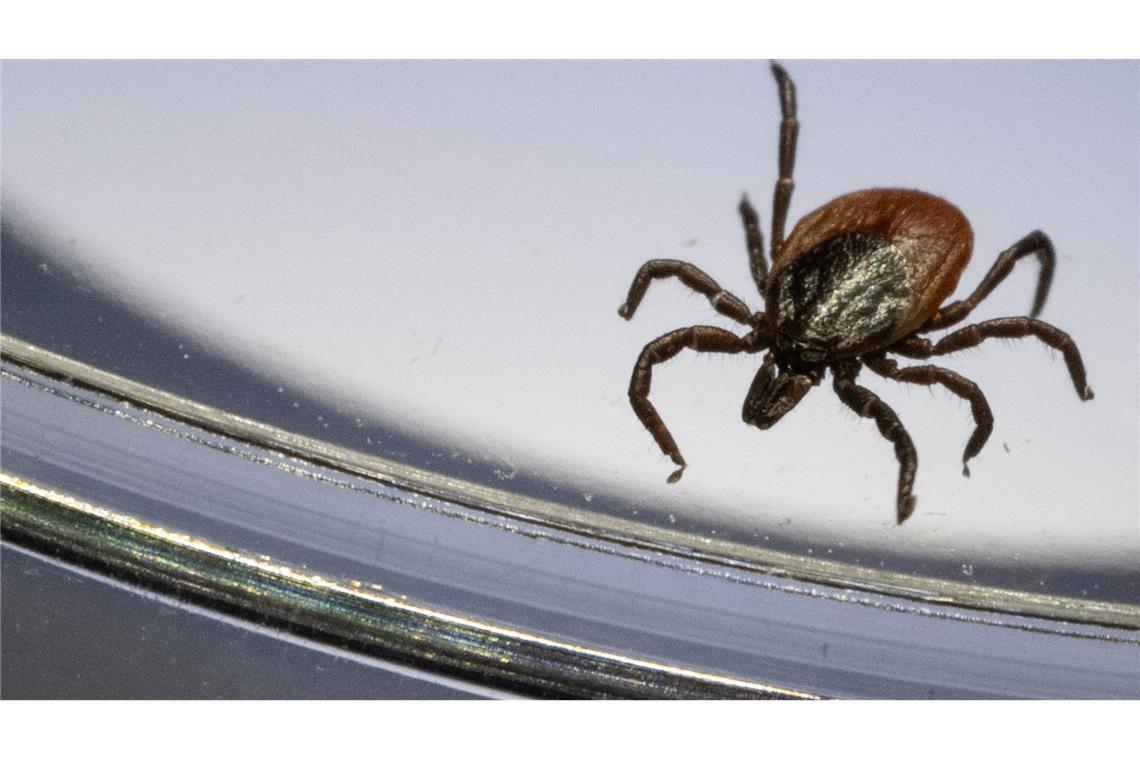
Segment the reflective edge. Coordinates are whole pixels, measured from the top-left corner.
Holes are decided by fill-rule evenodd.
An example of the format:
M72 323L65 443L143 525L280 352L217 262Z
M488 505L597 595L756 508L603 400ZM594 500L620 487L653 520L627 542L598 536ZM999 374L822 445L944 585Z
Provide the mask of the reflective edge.
M845 589L868 591L922 602L1079 623L1090 623L1134 630L1140 629L1140 606L1016 591L918 576L768 550L749 545L701 537L574 508L444 476L279 429L153 388L43 349L7 335L0 335L0 354L5 360L95 391L252 444L272 448L321 465L377 481L387 485L496 514L621 545Z
M310 638L376 656L526 694L583 698L814 698L810 694L588 648L425 607L385 593L370 584L324 578L272 560L231 550L189 535L173 532L22 480L7 473L0 473L0 511L4 539L158 592Z

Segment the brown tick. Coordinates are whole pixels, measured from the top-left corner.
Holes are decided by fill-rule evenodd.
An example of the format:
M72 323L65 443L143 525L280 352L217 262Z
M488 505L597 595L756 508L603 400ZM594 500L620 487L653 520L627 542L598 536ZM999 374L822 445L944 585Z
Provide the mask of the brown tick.
M765 304L765 311L753 313L746 304L692 264L668 259L648 260L637 273L619 315L630 320L653 279L673 277L707 297L716 311L751 329L744 337L710 325L672 330L644 346L633 371L628 394L634 411L661 449L677 466L667 482L679 481L686 464L673 438L648 397L653 366L670 359L686 347L698 352L751 353L767 352L743 403L742 420L765 430L773 425L831 370L833 388L842 401L862 417L874 419L882 435L892 443L900 466L895 513L900 524L913 513L917 456L911 438L890 406L855 381L864 365L885 378L925 385L939 384L970 403L976 427L963 452L964 475L992 432L993 418L985 396L975 383L948 369L928 364L901 367L888 353L921 360L976 346L988 338L1019 338L1032 335L1062 353L1076 391L1083 400L1093 399L1078 348L1068 334L1036 318L1046 301L1055 265L1054 247L1043 233L1035 230L1004 251L970 296L942 305L955 288L972 252L973 233L963 213L944 199L913 189L867 189L840 196L800 220L786 240L783 231L794 184L792 178L798 129L794 84L782 67L772 63L781 105L779 177L774 190L770 271L757 215L745 196L740 205L752 276ZM1016 261L1031 254L1039 259L1040 271L1031 315L988 320L955 330L934 343L920 334L958 324L1008 275Z

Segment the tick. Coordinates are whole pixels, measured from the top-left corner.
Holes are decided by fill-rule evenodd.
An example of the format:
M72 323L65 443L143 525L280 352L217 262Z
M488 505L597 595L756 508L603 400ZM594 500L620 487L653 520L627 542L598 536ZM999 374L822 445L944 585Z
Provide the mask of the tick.
M798 128L794 83L780 65L770 66L778 87L782 117L779 136L779 176L774 191L769 267L757 214L745 196L739 206L754 281L766 308L757 313L691 263L668 259L648 260L637 273L618 315L630 320L653 280L674 277L709 300L714 309L750 330L744 336L713 326L692 326L667 333L645 345L634 367L628 394L637 417L676 466L667 482L678 482L687 464L649 397L653 367L689 348L697 352L766 353L743 403L742 420L763 430L773 426L831 371L832 387L842 402L863 417L873 419L883 437L893 444L899 467L896 501L896 520L901 525L914 511L913 486L917 468L917 451L894 410L856 380L864 366L884 377L905 383L941 386L969 402L976 425L963 453L963 474L969 476L968 462L982 450L993 429L993 417L985 396L975 383L948 369L930 364L902 366L890 355L922 360L973 347L988 339L1034 336L1062 354L1079 398L1093 399L1079 350L1068 334L1037 318L1050 291L1056 252L1046 234L1035 230L1003 252L970 296L946 304L973 252L973 235L969 222L957 207L934 195L911 189L866 189L842 195L801 219L785 240L784 228L791 195ZM958 324L1007 277L1018 259L1035 256L1041 265L1030 315L993 319L960 328L933 342L922 334Z

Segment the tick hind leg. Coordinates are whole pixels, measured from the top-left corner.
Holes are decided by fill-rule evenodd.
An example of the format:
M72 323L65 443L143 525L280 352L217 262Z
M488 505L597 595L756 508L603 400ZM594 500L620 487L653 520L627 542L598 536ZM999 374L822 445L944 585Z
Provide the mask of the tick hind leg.
M1087 383L1085 368L1076 344L1068 334L1045 322L1025 317L1014 317L989 320L968 326L943 337L930 350L930 355L941 355L976 346L989 338L1020 338L1032 335L1051 347L1061 352L1078 395L1085 401L1093 399L1093 392Z
M669 483L677 482L683 474L686 464L671 434L648 397L650 390L653 366L668 360L685 348L689 348L699 352L737 353L750 350L747 341L728 331L710 326L696 326L672 331L652 341L644 347L635 365L629 388L629 396L632 407L644 426L651 434L663 453L669 457L678 467L667 479Z
M980 452L992 432L994 418L984 394L976 384L964 377L950 370L932 365L928 365L900 368L895 361L884 356L868 358L865 363L873 371L885 377L901 382L928 385L940 384L952 393L969 402L975 423L975 429L968 441L963 454L963 475L969 476L968 461Z
M683 261L668 259L655 259L645 263L636 274L632 283L625 303L618 308L619 315L625 319L630 320L653 280L668 277L676 277L687 286L707 297L715 310L745 325L751 325L751 312L745 303L736 296L720 287L711 277L695 266Z
M961 321L1008 276L1017 260L1035 253L1040 263L1040 272L1030 317L1036 317L1043 308L1051 285L1055 263L1055 251L1049 238L1041 231L1034 231L1000 254L997 260L972 294L966 298L944 306L920 330L924 332L947 327Z
M832 369L835 376L833 386L840 400L862 417L874 419L882 436L893 443L899 466L896 508L897 523L902 524L914 511L915 499L912 493L917 467L917 453L909 435L892 409L870 390L858 385L854 381L860 370L860 364L838 365Z

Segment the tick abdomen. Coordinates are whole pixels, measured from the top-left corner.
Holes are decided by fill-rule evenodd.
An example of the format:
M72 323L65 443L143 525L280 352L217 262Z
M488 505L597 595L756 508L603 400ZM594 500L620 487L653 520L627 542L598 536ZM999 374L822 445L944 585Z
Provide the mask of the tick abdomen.
M863 232L844 232L825 240L801 254L776 273L769 286L767 311L774 317L776 353L796 356L807 364L854 356L887 342L900 321L905 319L913 290L905 260L898 246L881 236Z

